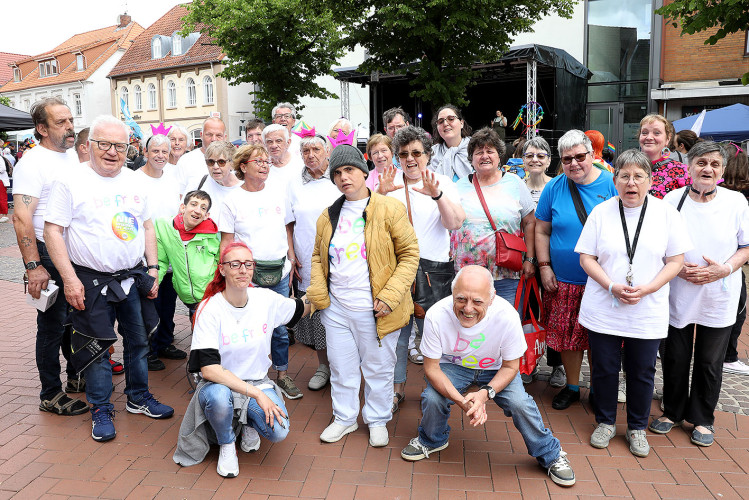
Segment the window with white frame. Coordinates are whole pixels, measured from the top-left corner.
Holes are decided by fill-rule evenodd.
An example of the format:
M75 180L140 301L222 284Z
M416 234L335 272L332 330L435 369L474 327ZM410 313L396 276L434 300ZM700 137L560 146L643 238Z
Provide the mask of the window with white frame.
M40 78L46 77L46 68L45 63L39 63L39 74Z
M202 129L196 129L190 132L190 139L194 147L195 146L200 142L202 145L201 130Z
M204 104L214 104L214 87L212 78L209 76L205 76L203 80L204 100Z
M14 77L14 81L17 82L21 81L21 72L20 68L16 67L13 70Z
M30 109L31 103L30 99L24 99L23 104L25 111L29 111Z
M177 104L176 86L174 82L170 80L167 84L167 108L176 108Z
M137 110L142 110L142 93L141 88L139 85L135 85L134 90L134 98L135 100L134 105L134 109Z
M155 84L149 83L147 87L148 99L148 109L153 110L157 108L157 96Z
M152 41L152 55L153 59L158 59L162 57L162 47L161 40L157 35Z
M76 57L76 70L78 71L82 71L84 70L86 66L85 61L85 57L81 54L77 54Z
M73 96L74 106L75 116L79 117L82 116L82 103L81 94L79 93L74 93Z
M175 33L173 36L172 45L172 55L174 56L178 56L182 54L182 43L183 39L179 34Z
M122 87L121 89L121 93L120 95L126 106L129 108L129 91L127 87Z
M196 106L196 86L194 80L191 78L187 78L186 82L187 100L187 106Z

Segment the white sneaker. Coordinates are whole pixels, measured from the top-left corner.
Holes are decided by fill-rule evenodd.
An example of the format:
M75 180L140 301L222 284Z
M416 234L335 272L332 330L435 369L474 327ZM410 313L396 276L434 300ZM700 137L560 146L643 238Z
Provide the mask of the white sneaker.
M749 366L740 360L730 363L723 363L723 371L727 373L737 374L744 375L749 375Z
M333 422L324 430L320 436L320 440L324 442L331 443L336 442L343 438L347 434L354 432L358 429L358 425L356 422L350 426L346 426L336 422Z
M217 473L223 477L236 477L239 472L238 458L237 457L235 443L233 442L227 444L221 445L218 460L217 469Z
M330 368L326 365L321 363L313 376L310 380L307 387L311 390L319 390L323 388L329 382L330 376Z
M625 403L626 401L626 379L622 373L622 377L619 381L618 390L618 395L617 399L618 403Z
M260 437L258 432L255 428L250 425L243 425L241 442L240 447L242 451L247 453L257 451L260 446Z
M0 217L0 223L8 222L9 218L5 216L1 216L3 217Z
M369 427L369 434L370 432L369 442L370 446L375 447L386 447L389 443L389 437L388 432L386 426L377 426L373 427Z

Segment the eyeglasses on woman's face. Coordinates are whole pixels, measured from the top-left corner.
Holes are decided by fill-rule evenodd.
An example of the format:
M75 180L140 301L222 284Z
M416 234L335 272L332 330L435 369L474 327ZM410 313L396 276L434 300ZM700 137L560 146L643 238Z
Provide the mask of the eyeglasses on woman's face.
M565 165L571 164L573 159L578 163L581 163L585 161L588 154L593 153L589 151L584 153L580 153L572 156L565 156L561 157L561 162Z
M540 152L538 153L527 153L523 155L523 158L529 161L534 160L532 159L536 158L541 161L543 161L549 157L548 153Z
M414 150L412 151L399 151L398 156L401 159L406 159L410 156L411 156L416 159L420 158L425 152L426 151Z
M449 124L453 124L459 118L455 115L451 115L443 118L439 118L436 123L440 126L445 124L446 120Z
M253 270L255 267L255 261L251 260L244 261L236 260L231 261L223 262L222 261L221 265L228 265L230 269L234 270L238 270L242 266L244 266L246 270Z
M222 168L226 165L229 160L223 159L216 159L218 160L212 159L208 159L204 160L209 167L213 167L216 163Z

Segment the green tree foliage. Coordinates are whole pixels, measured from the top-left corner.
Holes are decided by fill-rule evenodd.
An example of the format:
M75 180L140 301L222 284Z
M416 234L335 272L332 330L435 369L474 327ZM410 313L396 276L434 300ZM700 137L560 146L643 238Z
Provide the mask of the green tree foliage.
M258 84L259 88L255 93L256 115L269 120L272 108L278 101L287 101L297 104L302 96L324 98L337 97L314 81L318 77L330 74L344 50L341 40L343 27L349 17L345 10L331 7L329 1L285 0L194 0L188 7L183 33L198 31L207 32L228 56L227 65L219 75L233 83L248 82Z
M11 99L6 96L4 96L0 95L0 104L2 104L6 106L10 106L11 105L10 100Z
M570 17L576 0L397 0L362 0L368 15L359 19L348 32L347 44L351 48L358 44L367 49L371 57L365 61L360 70L414 75L410 82L414 90L411 95L430 103L434 108L447 103L467 105L466 90L473 82L477 72L471 70L471 64L496 61L508 50L513 38L520 33L531 31L540 17L555 13L563 17Z
M693 34L717 27L717 31L705 40L705 44L714 45L729 34L746 31L749 26L749 3L745 0L677 0L655 11L671 22L674 28L681 26L682 34ZM743 75L742 80L744 85L749 84L749 72Z

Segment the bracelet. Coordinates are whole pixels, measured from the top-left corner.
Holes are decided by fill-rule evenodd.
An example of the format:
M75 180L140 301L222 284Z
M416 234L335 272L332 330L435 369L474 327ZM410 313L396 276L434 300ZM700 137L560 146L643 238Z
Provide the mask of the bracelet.
M734 270L732 266L729 262L725 262L725 265L728 265L730 270L729 275L733 274Z
M147 266L148 271L149 270L153 269L158 270L160 270L160 266L157 264L153 265L151 265Z
M612 289L614 284L613 280L609 285L608 287L608 291L611 296L614 297L614 295Z
M437 196L431 198L435 201L437 201L443 196L444 192L445 191L440 191L440 194Z
M539 260L538 265L539 268L544 267L549 267L551 266L551 262L547 261L540 261Z

